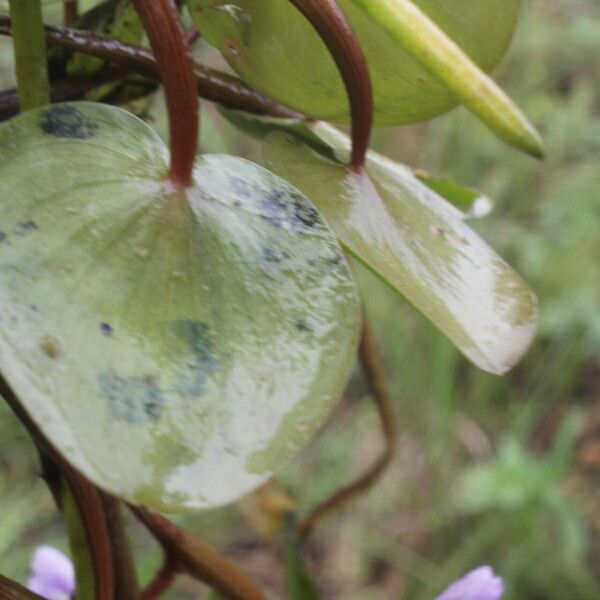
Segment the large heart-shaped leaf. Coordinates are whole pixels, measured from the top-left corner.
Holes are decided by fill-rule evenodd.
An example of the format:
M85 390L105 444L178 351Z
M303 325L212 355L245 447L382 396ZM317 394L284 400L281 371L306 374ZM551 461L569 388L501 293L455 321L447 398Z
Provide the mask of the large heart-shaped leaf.
M408 169L378 154L369 153L367 173L354 173L329 156L344 156L343 138L333 135L331 129L313 129L312 134L320 137L321 143L331 141L328 153L318 152L303 142L298 137L280 132L269 133L265 138L264 161L268 167L295 185L315 203L348 251L409 300L459 347L465 355L481 368L493 373L503 373L515 364L530 344L537 322L537 307L535 297L521 278L464 223L464 214L425 185Z
M0 370L32 417L59 450L93 482L121 497L159 509L207 507L231 501L261 483L290 458L322 422L341 393L352 365L358 335L359 315L354 285L341 250L312 205L296 189L261 167L239 158L216 155L199 158L194 173L197 185L181 193L164 180L169 160L164 145L145 123L117 108L78 102L28 112L0 127Z
M233 69L237 72L255 89L309 116L335 122L348 122L348 105L345 89L333 60L311 25L288 0L186 0L192 18L204 37L220 51ZM400 125L424 120L446 111L458 103L459 98L435 77L409 52L386 32L376 20L366 14L351 0L338 0L365 52L373 82L376 123L380 125ZM415 4L453 40L485 71L490 71L503 56L511 39L519 14L521 0L413 0Z

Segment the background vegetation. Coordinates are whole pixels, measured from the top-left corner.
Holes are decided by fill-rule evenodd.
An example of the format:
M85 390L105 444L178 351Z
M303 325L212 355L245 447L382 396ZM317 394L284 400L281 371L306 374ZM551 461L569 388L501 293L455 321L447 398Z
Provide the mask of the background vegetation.
M504 379L487 375L470 366L442 336L375 278L357 266L367 307L384 350L396 403L401 436L396 460L381 482L359 502L320 526L307 549L307 558L325 598L349 600L391 599L428 600L464 571L484 563L491 564L508 582L507 600L599 599L600 593L600 130L600 4L595 0L528 0L514 46L496 76L544 134L549 156L542 164L509 150L462 108L425 125L377 132L375 146L396 159L481 189L496 201L494 213L473 225L521 272L540 296L541 326L537 341L524 361ZM4 574L25 581L31 549L44 542L66 549L62 523L39 476L36 457L19 423L0 405L0 565ZM328 425L281 477L303 508L308 508L363 469L378 451L380 439L377 421L358 374ZM262 541L233 507L184 518L186 526L236 559L278 598L282 596L281 546ZM206 151L235 151L251 157L256 149L252 141L242 138L207 106L202 139ZM146 580L160 562L160 552L133 521L130 530L142 563L141 579ZM182 577L167 599L199 598L207 590ZM10 44L0 44L0 83L11 83ZM157 125L165 129L159 100L150 112ZM215 55L204 47L202 60L215 61Z

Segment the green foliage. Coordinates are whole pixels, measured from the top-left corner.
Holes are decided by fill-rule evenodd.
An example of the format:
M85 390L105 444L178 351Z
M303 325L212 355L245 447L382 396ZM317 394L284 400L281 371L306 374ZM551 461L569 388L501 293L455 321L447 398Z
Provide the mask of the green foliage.
M384 594L409 600L429 600L451 580L481 562L491 562L508 582L508 600L597 599L600 557L590 538L597 506L593 478L578 469L573 453L579 414L597 401L594 380L600 348L600 283L598 233L598 122L593 118L600 105L600 8L590 0L537 1L528 5L516 48L499 73L502 82L542 127L551 153L542 166L510 154L463 110L423 127L377 134L376 145L399 160L483 189L498 205L493 219L473 222L472 226L522 272L541 298L541 335L521 367L504 379L493 378L470 367L450 344L368 272L355 265L358 279L384 346L403 428L398 458L382 485L320 532L316 549L336 566L316 576L327 597L351 600L379 598ZM62 532L40 483L34 484L35 459L24 436L15 435L14 419L0 408L0 442L3 461L0 476L0 561L3 571L24 581L30 545L55 541ZM283 475L306 509L358 472L376 447L376 421L355 385L327 428ZM185 524L233 551L250 570L260 574L266 563L252 560L261 550L231 509L191 516ZM247 152L249 145L217 118L205 126L204 147ZM560 435L533 453L531 431L554 409L567 416ZM155 550L141 540L137 548L146 580L158 562ZM184 581L166 598L197 598L201 593Z
M475 364L490 372L503 373L515 364L530 343L537 321L536 299L521 278L470 230L460 214L400 165L372 153L367 163L367 173L349 173L344 165L330 161L283 135L269 134L265 142L264 163L268 168L296 186L315 203L349 253L366 265L394 289L402 294L439 327Z
M0 366L4 376L45 435L93 482L130 501L166 510L205 507L230 502L258 485L289 460L320 425L342 392L355 356L359 322L356 292L341 250L312 205L289 184L246 160L216 155L199 157L194 175L198 184L180 192L163 179L168 168L164 145L147 125L122 110L92 103L70 103L28 112L3 125L0 151L1 227L0 278L4 292L0 300Z
M346 94L334 62L313 28L288 0L234 0L187 0L187 5L195 23L209 42L219 49L228 62L253 88L308 115L335 122L348 122L348 114ZM375 21L368 17L350 0L341 0L340 4L363 45L373 79L377 124L382 125L397 125L421 121L446 111L456 104L456 97L418 62L401 44L389 37ZM521 4L520 0L456 0L441 2L437 0L417 0L416 4L453 39L486 71L491 70L504 54L512 36Z

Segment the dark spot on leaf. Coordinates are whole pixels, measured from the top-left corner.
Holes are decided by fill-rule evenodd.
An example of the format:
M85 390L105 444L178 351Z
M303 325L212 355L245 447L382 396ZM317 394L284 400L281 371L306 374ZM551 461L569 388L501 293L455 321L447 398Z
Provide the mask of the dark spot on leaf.
M295 232L303 233L315 227L319 221L319 215L315 208L307 202L303 196L297 193L278 190L273 190L263 193L259 200L260 206L263 211L262 218L269 220L274 227L282 227L285 223Z
M100 326L100 330L103 335L107 336L111 336L113 331L112 327L107 323L101 323Z
M285 251L279 251L271 247L264 247L263 250L263 257L267 262L276 263L280 263L285 260L290 259L289 253Z
M260 199L260 205L263 210L263 218L267 219L274 227L282 227L284 223L290 220L288 205L286 195L283 191L274 190L264 194Z
M308 228L311 229L319 222L319 216L317 210L312 205L308 204L304 198L300 197L294 197L293 200L295 218L301 223Z
M186 370L180 377L176 390L185 395L199 396L203 394L207 378L212 373L218 370L219 364L213 352L213 346L209 336L209 326L202 321L183 320L174 322L175 333L186 342L193 355L193 359Z
M264 257L266 261L271 262L277 263L281 262L281 258L276 251L271 248L263 248L263 257Z
M82 139L87 139L95 136L98 129L98 125L89 119L75 107L68 105L58 105L50 107L43 111L40 126L43 131L48 134L59 138Z
M122 377L110 370L99 374L97 380L101 393L107 400L109 410L116 419L134 424L156 422L160 417L164 404L164 396L157 383L155 377L150 375L142 377Z
M6 241L8 236L4 232L0 231L0 243L4 242Z
M37 224L31 220L19 223L15 231L19 235L24 235L29 232L37 230L38 228Z
M233 192L239 196L245 198L249 198L254 195L263 191L255 184L240 177L232 177L230 182Z
M45 354L50 358L55 359L60 355L61 351L61 346L60 342L56 337L52 336L44 336L39 343L40 347Z
M313 333L315 331L314 330L311 325L310 325L305 321L303 319L299 319L296 323L296 328L300 331Z

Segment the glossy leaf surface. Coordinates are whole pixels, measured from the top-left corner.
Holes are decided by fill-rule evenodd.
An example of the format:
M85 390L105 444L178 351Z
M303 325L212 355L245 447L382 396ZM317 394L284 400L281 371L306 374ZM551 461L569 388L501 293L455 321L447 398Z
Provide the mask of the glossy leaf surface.
M264 162L271 169L295 185L314 202L347 250L412 303L453 341L469 359L481 368L493 373L503 373L515 364L529 346L537 323L537 309L535 297L520 277L465 224L463 214L422 183L410 170L379 155L369 154L367 173L355 173L317 152L289 134L274 132L265 137Z
M232 67L255 89L307 115L334 122L348 122L348 110L346 94L333 60L312 27L288 0L186 0L195 24L210 43L217 47ZM339 0L339 5L346 14L365 51L373 81L376 123L380 125L398 125L425 120L448 110L457 103L456 97L374 21L350 0ZM517 21L521 0L415 0L415 4L470 56L483 69L489 72L499 61L507 49Z
M312 205L295 189L262 168L242 159L217 155L199 157L194 174L197 185L180 193L163 180L168 168L167 149L149 127L131 115L113 107L76 102L25 113L0 127L0 370L29 413L57 448L94 483L132 502L166 510L214 506L231 501L264 481L290 458L324 420L342 392L353 361L358 336L359 314L354 285L339 246Z
M221 107L220 112L229 122L248 135L262 139L269 133L276 131L291 133L325 156L343 163L347 162L350 156L351 141L349 137L334 126L321 121L303 121L262 116ZM401 169L412 172L418 179L461 211L465 219L475 218L487 216L493 208L493 201L475 189L432 175L421 169L413 170L403 164ZM379 154L370 149L367 156L372 161L386 160Z

